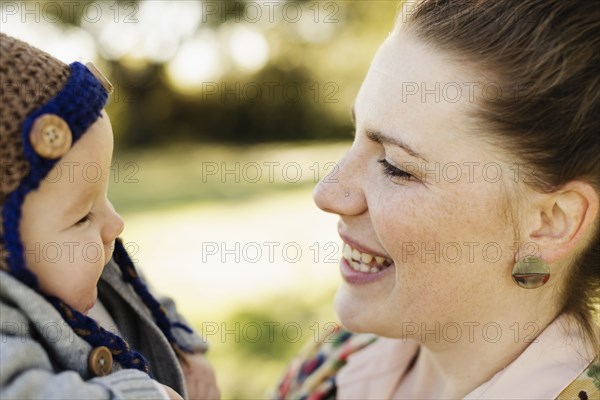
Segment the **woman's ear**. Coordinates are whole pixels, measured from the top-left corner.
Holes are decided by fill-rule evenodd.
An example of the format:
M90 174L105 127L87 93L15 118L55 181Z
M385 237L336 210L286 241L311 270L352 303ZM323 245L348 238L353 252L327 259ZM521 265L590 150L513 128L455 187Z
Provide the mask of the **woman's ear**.
M554 192L542 195L536 203L535 212L536 212L535 225L529 234L528 240L535 243L539 252L539 256L549 263L559 261L568 254L572 254L586 245L586 240L593 232L598 213L600 199L596 191L591 184L583 181L571 181Z

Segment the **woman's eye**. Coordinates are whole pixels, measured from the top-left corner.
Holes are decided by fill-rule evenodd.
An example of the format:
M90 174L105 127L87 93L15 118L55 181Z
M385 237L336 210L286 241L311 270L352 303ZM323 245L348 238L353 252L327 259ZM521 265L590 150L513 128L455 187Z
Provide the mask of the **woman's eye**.
M409 173L398 168L389 163L386 159L382 159L378 161L382 166L385 174L394 182L408 181L415 180L414 176Z

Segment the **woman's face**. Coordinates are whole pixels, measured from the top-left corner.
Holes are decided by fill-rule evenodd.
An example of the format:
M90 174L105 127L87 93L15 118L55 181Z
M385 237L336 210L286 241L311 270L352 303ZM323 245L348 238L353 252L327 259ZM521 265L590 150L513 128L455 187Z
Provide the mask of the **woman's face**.
M495 314L517 289L511 278L515 250L508 198L515 174L500 149L486 141L467 111L486 83L477 83L460 65L403 32L396 31L389 36L377 53L356 99L354 107L356 131L352 147L339 162L337 174L319 183L314 192L315 201L321 209L340 215L339 233L345 243L340 268L343 281L336 295L335 308L343 324L354 331L371 332L390 337L416 337L426 330L441 329L451 324L478 323L483 325L505 316ZM400 170L412 174L408 180Z

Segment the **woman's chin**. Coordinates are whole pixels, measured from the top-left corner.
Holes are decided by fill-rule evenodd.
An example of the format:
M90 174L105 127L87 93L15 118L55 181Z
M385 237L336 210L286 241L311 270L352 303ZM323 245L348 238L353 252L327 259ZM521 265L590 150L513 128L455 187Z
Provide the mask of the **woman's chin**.
M354 296L346 291L343 284L337 291L333 301L335 311L341 324L347 329L356 333L362 333L373 332L373 322L375 317L374 313L369 311L369 307Z
M335 312L340 322L344 327L352 332L359 333L371 333L386 337L403 338L405 329L412 328L416 323L407 321L414 320L414 311L410 306L406 307L399 306L390 308L388 303L393 300L396 304L400 303L400 299L396 299L390 300L390 297L383 299L357 295L352 289L342 284L338 289L335 295L333 303Z

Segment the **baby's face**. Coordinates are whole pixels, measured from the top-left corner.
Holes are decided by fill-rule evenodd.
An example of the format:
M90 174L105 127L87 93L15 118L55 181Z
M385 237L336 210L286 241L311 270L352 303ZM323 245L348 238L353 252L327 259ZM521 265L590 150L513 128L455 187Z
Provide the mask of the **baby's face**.
M78 311L85 313L94 305L97 297L97 283L104 267L112 256L115 240L125 227L122 218L115 211L107 196L107 192L113 148L113 137L112 128L107 114L103 111L101 116L61 159L50 172L38 189L27 195L23 205L20 231L25 249L27 266L37 276L41 290L45 293L59 298Z

